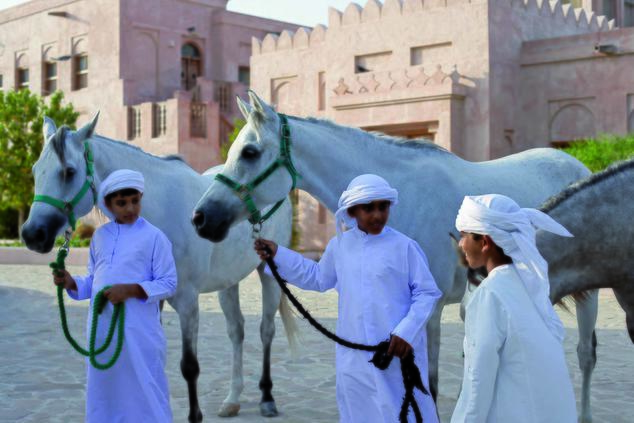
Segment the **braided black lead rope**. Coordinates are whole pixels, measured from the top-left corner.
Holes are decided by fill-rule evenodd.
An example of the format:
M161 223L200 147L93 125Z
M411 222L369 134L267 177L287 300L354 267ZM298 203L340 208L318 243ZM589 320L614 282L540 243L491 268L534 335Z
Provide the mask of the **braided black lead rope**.
M287 283L279 274L277 267L272 258L268 258L266 261L281 289L301 315L316 329L325 336L338 344L351 349L366 351L375 352L374 357L369 361L381 370L387 369L391 362L392 356L387 354L390 342L386 340L374 346L355 343L341 338L324 327L310 314L288 288ZM412 351L409 355L401 359L401 370L405 389L405 393L399 415L399 419L400 423L406 423L410 405L413 410L417 423L423 423L423 418L414 396L414 388L417 388L426 395L430 394L423 384L421 377L420 371L414 361L414 354ZM270 257L271 251L267 248Z

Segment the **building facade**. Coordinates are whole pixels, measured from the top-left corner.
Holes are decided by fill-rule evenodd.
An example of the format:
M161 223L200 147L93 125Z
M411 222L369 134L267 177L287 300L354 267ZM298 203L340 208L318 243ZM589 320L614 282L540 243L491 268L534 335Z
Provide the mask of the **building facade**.
M220 162L219 147L233 128L233 119L238 116L234 99L236 95L243 95L248 87L250 74L251 37L263 37L268 33L279 33L286 28L298 29L296 25L226 11L227 0L34 0L0 12L0 90L28 88L45 96L60 89L80 113L79 124L87 121L97 110L101 111L98 132L105 136L130 142L154 154L182 154L195 169L201 171Z
M328 27L316 26L311 32L303 28L253 40L251 64L253 89L284 113L327 118L342 124L409 138L425 137L466 159L474 161L489 160L534 147L556 146L601 133L623 134L632 130L633 112L634 74L624 71L634 65L634 28L618 28L615 24L632 25L631 4L627 1L593 1L563 4L559 1L523 0L387 0L383 3L370 0L362 7L352 2L344 11L330 10ZM321 249L333 232L332 218L317 201L302 195L301 219L306 249ZM595 14L592 10L604 11L613 18Z

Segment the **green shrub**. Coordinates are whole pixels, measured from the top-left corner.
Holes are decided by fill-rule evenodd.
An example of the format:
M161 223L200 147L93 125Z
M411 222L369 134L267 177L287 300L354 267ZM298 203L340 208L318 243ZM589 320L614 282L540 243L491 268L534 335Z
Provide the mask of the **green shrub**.
M587 166L593 172L598 172L604 169L614 162L628 159L634 157L634 133L625 136L611 135L602 135L595 139L587 139L574 142L562 150L575 157Z
M224 164L226 162L229 150L237 137L240 131L244 126L246 124L246 120L238 118L235 118L233 124L234 129L229 135L227 140L221 140L222 143L220 147L220 154Z

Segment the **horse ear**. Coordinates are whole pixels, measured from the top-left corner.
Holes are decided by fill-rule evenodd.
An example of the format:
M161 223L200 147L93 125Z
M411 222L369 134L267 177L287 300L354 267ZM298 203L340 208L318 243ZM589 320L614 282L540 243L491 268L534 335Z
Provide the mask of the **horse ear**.
M56 133L57 129L55 122L51 119L46 116L44 116L43 121L43 132L44 142L47 143L51 138Z
M252 110L252 107L238 96L236 96L236 101L239 109L245 120L248 120Z
M247 92L250 99L251 105L256 113L260 114L263 118L268 119L274 119L276 113L274 109L262 100L257 96L254 91L248 90Z
M77 135L78 139L83 141L92 137L94 133L96 125L97 124L100 112L98 110L97 112L90 122L85 125L77 131Z

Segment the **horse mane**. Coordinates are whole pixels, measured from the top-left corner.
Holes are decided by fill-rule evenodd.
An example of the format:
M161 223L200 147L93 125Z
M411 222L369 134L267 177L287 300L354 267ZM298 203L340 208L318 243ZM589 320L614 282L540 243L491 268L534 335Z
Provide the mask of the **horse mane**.
M91 138L100 141L104 141L114 143L136 151L148 157L168 162L179 162L184 164L188 167L192 169L191 167L183 157L177 154L172 154L164 156L157 156L147 152L137 146L131 144L95 134ZM65 156L65 141L66 133L71 129L65 126L61 126L52 140L54 151L58 156L65 172L67 166Z
M548 213L576 194L582 191L600 183L606 180L619 175L634 168L634 158L618 162L610 166L606 169L600 172L594 174L585 179L573 183L558 194L555 195L548 199L540 208L541 211Z
M70 129L68 126L64 125L57 130L55 134L52 138L50 142L52 143L53 149L56 154L57 155L62 166L62 169L65 175L67 168L65 142L66 134Z
M173 161L182 163L191 168L190 164L180 155L176 154L172 154L164 156L157 156L147 152L137 146L124 142L116 140L95 134L92 139L114 143L134 150L141 153L146 156L151 158L169 162L173 162ZM66 156L66 148L65 141L67 132L71 130L68 126L64 125L57 130L51 141L54 151L58 157L62 166L64 173L67 167Z
M121 141L113 139L103 136L94 134L92 138L100 141L104 141L109 142L126 147L135 151L141 153L146 156L158 160L171 162L173 161L180 162L186 165L191 168L191 167L183 157L177 154L172 154L164 156L160 156L154 155L144 150L139 147L126 142Z
M303 118L294 116L288 116L289 119L298 121L324 125L334 129L346 131L352 134L367 137L369 135L378 140L390 145L401 147L417 149L423 149L431 151L441 152L451 154L449 151L444 148L425 138L409 139L401 137L388 135L380 132L372 131L365 131L359 128L344 126L335 123L327 119L312 117Z

